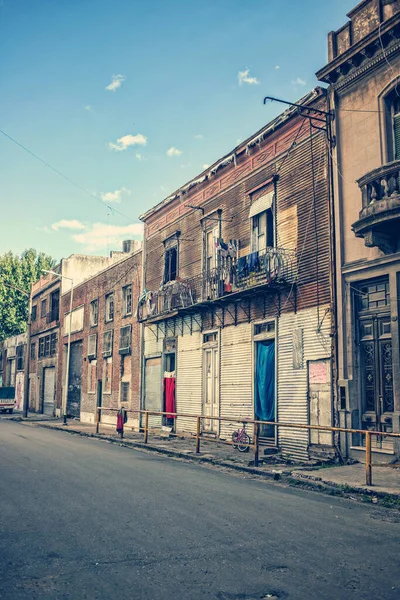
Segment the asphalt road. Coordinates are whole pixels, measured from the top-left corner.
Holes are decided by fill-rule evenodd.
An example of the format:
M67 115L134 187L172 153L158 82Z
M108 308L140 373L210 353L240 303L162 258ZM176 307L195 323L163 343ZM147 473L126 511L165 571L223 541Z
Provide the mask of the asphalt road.
M400 596L400 513L296 489L288 489L274 484L89 439L0 419L1 480L0 485L0 598L9 599L185 599L252 600L270 598L301 600L344 599L398 600Z

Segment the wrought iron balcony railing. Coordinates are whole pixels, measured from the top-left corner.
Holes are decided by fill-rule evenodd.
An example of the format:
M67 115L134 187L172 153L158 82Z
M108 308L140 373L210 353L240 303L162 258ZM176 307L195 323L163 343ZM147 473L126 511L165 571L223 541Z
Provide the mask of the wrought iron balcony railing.
M138 317L140 321L159 317L175 311L186 309L229 297L262 286L270 287L294 284L297 278L297 251L271 247L261 251L252 253L236 260L230 258L220 259L220 265L202 274L189 278L178 279L162 285L159 290L152 292L147 291L139 298L138 309Z

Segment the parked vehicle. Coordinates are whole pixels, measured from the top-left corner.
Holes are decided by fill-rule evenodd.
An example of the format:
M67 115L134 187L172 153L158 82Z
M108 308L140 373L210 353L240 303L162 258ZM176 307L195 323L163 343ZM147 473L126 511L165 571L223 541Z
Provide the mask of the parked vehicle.
M12 414L16 404L15 399L15 387L6 386L4 387L0 387L0 411L4 413L8 412Z

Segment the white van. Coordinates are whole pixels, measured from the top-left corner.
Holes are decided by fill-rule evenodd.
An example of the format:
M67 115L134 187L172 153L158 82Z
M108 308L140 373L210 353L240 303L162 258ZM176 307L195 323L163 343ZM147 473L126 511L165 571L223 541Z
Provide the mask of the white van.
M3 386L5 387L0 387L0 412L8 412L12 414L16 404L15 399L15 387Z

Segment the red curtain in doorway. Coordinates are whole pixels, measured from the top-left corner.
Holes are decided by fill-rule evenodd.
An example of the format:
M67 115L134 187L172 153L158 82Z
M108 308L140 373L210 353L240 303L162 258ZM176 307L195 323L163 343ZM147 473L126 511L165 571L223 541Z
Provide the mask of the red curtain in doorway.
M171 372L165 372L163 381L164 397L164 402L165 410L167 418L175 418L175 414L170 414L175 412L175 371Z

